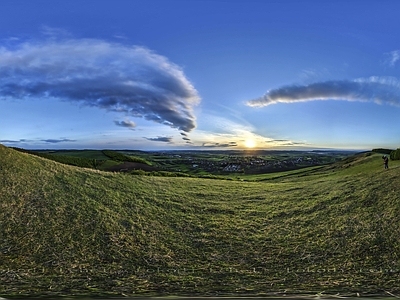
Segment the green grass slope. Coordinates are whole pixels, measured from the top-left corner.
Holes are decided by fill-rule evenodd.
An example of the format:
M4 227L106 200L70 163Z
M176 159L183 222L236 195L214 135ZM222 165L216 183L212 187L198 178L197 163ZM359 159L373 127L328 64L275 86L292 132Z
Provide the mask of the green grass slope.
M375 294L400 293L400 167L399 162L390 163L390 170L384 170L380 154L362 154L333 165L297 172L265 181L253 182L204 179L136 176L110 173L64 165L45 159L13 150L0 145L0 296L127 295L271 295L282 293Z

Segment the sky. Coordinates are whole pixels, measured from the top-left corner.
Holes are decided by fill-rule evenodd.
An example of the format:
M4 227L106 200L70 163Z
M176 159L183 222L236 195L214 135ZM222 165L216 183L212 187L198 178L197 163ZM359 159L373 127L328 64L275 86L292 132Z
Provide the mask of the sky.
M396 33L400 27L400 0L113 0L2 0L0 15L0 143L7 146L31 149L81 149L190 150L285 149L289 150L326 149L369 150L375 148L400 148L400 36Z

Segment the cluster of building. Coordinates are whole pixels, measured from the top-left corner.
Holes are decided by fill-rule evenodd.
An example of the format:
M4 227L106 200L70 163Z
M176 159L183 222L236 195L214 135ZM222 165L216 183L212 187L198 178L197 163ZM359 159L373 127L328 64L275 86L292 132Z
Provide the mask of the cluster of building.
M190 165L192 169L201 169L210 173L223 172L237 173L241 172L252 173L257 173L280 170L290 169L294 169L299 167L317 165L321 163L317 158L308 156L302 157L285 158L284 160L279 160L275 159L267 160L259 157L239 156L229 157L223 160L216 161L205 159L191 158L181 159L180 163Z
M239 151L216 151L212 152L198 151L186 151L171 153L161 153L164 159L160 165L171 171L178 171L196 173L206 172L212 174L240 173L253 174L257 174L297 169L303 167L321 165L335 162L353 153L349 151L270 151L266 150L254 155L249 155Z

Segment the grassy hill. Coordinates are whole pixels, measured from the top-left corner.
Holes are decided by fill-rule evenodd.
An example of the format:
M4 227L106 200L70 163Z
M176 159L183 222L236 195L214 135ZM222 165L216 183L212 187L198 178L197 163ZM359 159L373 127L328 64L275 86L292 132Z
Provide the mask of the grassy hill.
M60 296L65 295L114 296L129 295L270 295L300 293L322 293L342 295L400 293L400 162L390 162L390 170L384 170L381 155L368 153L360 154L333 165L271 176L265 180L251 182L193 178L181 178L134 176L110 173L64 165L39 157L13 150L0 145L0 296Z

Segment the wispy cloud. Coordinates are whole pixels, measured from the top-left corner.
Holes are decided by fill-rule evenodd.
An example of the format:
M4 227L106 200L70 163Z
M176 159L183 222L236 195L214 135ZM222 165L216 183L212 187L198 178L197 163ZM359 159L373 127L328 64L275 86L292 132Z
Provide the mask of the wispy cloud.
M49 139L31 140L26 139L12 140L0 140L0 143L13 144L22 144L36 142L41 142L53 144L68 142L76 142L76 140L69 139L65 138L61 138L59 139Z
M66 139L67 138L63 138L61 139L45 139L41 140L42 142L49 143L56 143L71 142L76 142L76 140Z
M169 61L166 57L159 55L148 49L142 47L130 46L93 39L72 39L60 41L52 39L50 41L35 43L24 43L10 49L0 47L0 99L29 99L48 98L81 103L85 105L121 113L128 116L139 117L175 128L185 132L189 132L196 127L196 119L192 109L201 101L197 91L185 76L181 68ZM43 28L51 34L57 34L54 29ZM125 123L115 124L120 126Z
M133 121L129 120L124 120L122 121L114 121L114 122L117 126L124 127L128 128L133 129L137 126L136 125Z
M223 148L236 147L238 146L237 142L229 142L227 143L204 143L203 142L202 147L213 148Z
M0 140L0 143L11 144L18 144L30 142L30 140L22 139L18 140Z
M62 28L53 27L45 25L42 25L41 28L41 33L46 36L56 39L60 37L71 37L71 33L68 31Z
M327 78L331 75L328 69L324 68L325 69L318 69L320 70L312 69L305 69L300 72L299 77L302 82L310 82L320 80L323 78Z
M290 140L284 139L269 139L264 142L269 145L273 145L274 147L289 146L306 146L307 144L303 142L295 142Z
M147 137L144 139L150 140L148 141L161 142L171 143L173 142L173 138L171 137L164 137L148 138Z
M180 132L181 136L182 136L182 140L186 141L186 143L191 144L191 140L188 136L188 134L184 132Z
M267 106L272 104L281 103L291 103L318 100L340 100L353 101L372 102L382 104L388 104L398 106L400 105L400 81L392 77L368 77L370 78L358 79L351 81L348 80L319 82L307 85L297 86L299 85L286 86L268 91L264 96L247 102L247 106L260 107Z
M400 50L396 50L394 51L390 51L392 52L385 53L385 64L391 67L394 67L397 62L400 58Z

